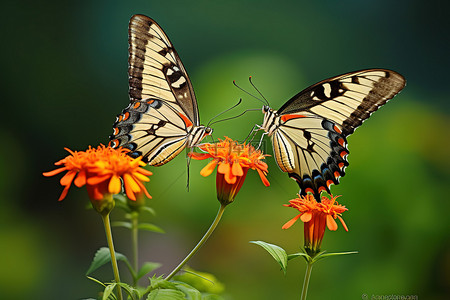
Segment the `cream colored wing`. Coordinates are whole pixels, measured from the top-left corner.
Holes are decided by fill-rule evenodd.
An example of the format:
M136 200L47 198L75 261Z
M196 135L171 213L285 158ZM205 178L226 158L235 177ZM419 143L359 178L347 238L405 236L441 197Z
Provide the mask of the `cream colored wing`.
M111 137L111 146L114 148L122 145L131 150L130 155L134 157L143 156L142 160L150 165L159 166L166 163L172 159L183 150L186 145L188 136L193 124L181 113L171 107L167 102L158 100L149 100L147 101L137 101L131 106L124 110L122 114L118 116L114 127L114 131Z
M371 69L348 73L322 81L304 90L293 97L277 111L272 111L276 115L272 124L266 124L267 128L276 127L272 134L272 138L275 158L280 168L298 183L302 194L313 193L318 200L322 191L330 192L330 184L339 184L339 178L345 175L345 169L348 165L347 156L349 152L347 146L347 137L369 117L375 111L398 93L406 84L405 79L399 74L393 71L382 69Z
M158 99L166 101L173 107L186 115L195 126L199 126L199 121L197 104L192 86L186 71L177 53L169 39L162 29L155 21L148 17L143 15L134 15L131 19L129 25L129 67L128 71L129 77L129 94L131 102L149 99Z

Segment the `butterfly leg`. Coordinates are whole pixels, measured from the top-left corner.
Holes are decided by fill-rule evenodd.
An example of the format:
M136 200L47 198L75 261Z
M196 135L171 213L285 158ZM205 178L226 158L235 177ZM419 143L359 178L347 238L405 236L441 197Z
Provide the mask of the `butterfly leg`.
M264 132L261 136L258 146L256 149L257 150L259 150L261 147L263 140L264 136L268 134L267 132Z
M250 132L246 138L245 137L244 143L246 143L248 139L249 139L251 135L252 137L249 143L253 143L252 142L256 134L260 129L261 131L261 126L260 126L256 124L255 124Z
M188 152L192 153L193 152L193 148L189 148L191 149L188 151L186 151L187 171L187 181L186 186L188 193L189 191L190 174L190 167L191 157Z

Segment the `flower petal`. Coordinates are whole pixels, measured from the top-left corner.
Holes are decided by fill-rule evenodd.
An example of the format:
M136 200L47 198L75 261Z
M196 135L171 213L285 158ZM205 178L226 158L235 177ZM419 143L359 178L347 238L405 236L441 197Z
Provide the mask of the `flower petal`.
M264 173L264 172L259 169L256 169L263 183L266 187L270 186L270 184Z
M64 186L70 186L73 180L77 173L77 171L72 171L72 170L68 172L60 179L60 184Z
M148 192L146 188L143 184L142 182L138 181L136 181L139 186L140 186L141 190L142 191L143 191L146 196L150 199L152 199L152 197Z
M138 180L141 181L149 182L151 180L148 177L141 173L137 172L133 172L133 176ZM148 174L151 175L153 174Z
M342 216L341 218L338 214L337 218L338 217L342 224L345 230L348 232L348 228L346 224L342 218Z
M201 153L191 152L190 151L189 156L196 160L202 160L207 159L213 157L208 153Z
M242 176L243 174L243 170L240 164L241 163L234 161L236 162L233 162L231 169L232 174L235 176Z
M218 170L217 171L222 174L226 174L231 172L230 171L231 169L229 164L225 162L220 162L218 166Z
M305 223L309 222L310 221L311 221L313 215L312 212L306 212L301 215L301 220Z
M43 172L42 174L47 177L53 176L60 173L65 171L68 170L67 167L61 167L63 168L59 168L48 172Z
M135 184L134 180L130 181L131 180L125 180L124 178L124 182L125 190L126 194L129 199L135 201L136 199L135 194L134 196L132 185Z
M63 190L58 200L58 201L62 201L66 196L70 187L70 185L67 185Z
M201 175L205 177L209 176L214 170L217 164L216 160L213 160L207 164L200 172Z
M331 215L327 215L327 217L326 221L328 229L332 231L336 231L338 227L336 222L332 216Z
M110 180L109 183L108 187L108 191L112 194L117 194L121 192L121 189L122 185L120 179L121 178L116 175L113 175Z
M138 168L137 171L139 173L143 175L148 176L153 175L153 173L152 172L142 168Z
M103 182L111 177L111 174L106 174L104 175L98 175L90 177L87 179L87 183L90 185L95 185L100 183Z
M235 184L237 179L237 176L234 176L231 171L231 168L229 168L230 171L224 174L225 181L229 184Z
M291 227L301 216L300 214L298 215L292 219L290 220L282 226L282 229L287 229Z
M85 170L81 170L78 174L74 181L74 183L77 187L81 187L85 185L86 183L86 172Z

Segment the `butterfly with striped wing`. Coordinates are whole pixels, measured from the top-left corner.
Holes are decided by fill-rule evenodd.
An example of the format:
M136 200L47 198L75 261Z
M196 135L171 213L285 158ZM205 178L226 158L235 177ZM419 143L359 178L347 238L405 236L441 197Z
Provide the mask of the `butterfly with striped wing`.
M197 103L192 85L185 69L177 53L169 39L160 26L152 19L143 15L135 15L130 19L129 28L129 56L128 60L129 90L130 103L117 117L113 127L113 133L110 137L110 144L112 148L123 147L131 150L129 154L133 157L142 156L142 160L150 165L160 166L170 161L186 147L191 148L198 144L205 136L212 133L212 129L206 126L200 125Z
M278 110L274 110L267 106L263 106L264 120L260 128L271 138L274 156L279 167L298 183L301 195L306 195L309 191L319 202L321 192L331 193L330 186L339 184L339 178L345 175L345 169L348 165L347 156L349 152L347 145L347 137L353 133L371 114L402 90L405 86L406 82L403 76L393 71L385 69L369 69L348 73L324 80L309 87L297 94L288 101Z

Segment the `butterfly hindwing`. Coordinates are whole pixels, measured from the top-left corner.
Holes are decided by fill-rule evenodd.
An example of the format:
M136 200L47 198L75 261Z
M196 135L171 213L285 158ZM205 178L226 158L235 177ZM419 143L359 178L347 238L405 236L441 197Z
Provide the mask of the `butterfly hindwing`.
M289 176L297 181L303 194L309 192L319 195L321 191L329 191L330 184L339 184L339 178L344 175L345 168L348 164L346 157L348 153L346 138L342 134L337 126L329 121L308 113L292 114L287 118L281 117L281 124L272 136L272 140L275 158L278 164L283 171L289 173Z
M302 194L313 193L317 199L322 191L330 192L329 188L331 184L339 184L339 178L345 175L345 169L348 165L347 156L349 152L347 145L347 138L366 119L375 111L398 93L405 85L405 80L401 75L393 71L382 69L370 69L345 74L322 81L300 92L284 104L278 111L268 110L262 128L268 132L272 139L275 158L279 167L298 183Z
M142 160L148 164L158 166L164 164L173 158L184 149L186 142L186 132L192 127L192 123L179 112L173 109L167 102L153 99L153 100L136 101L120 114L114 126L114 133L112 137L113 148L116 145L124 145L131 150L130 155L134 157L143 156Z

